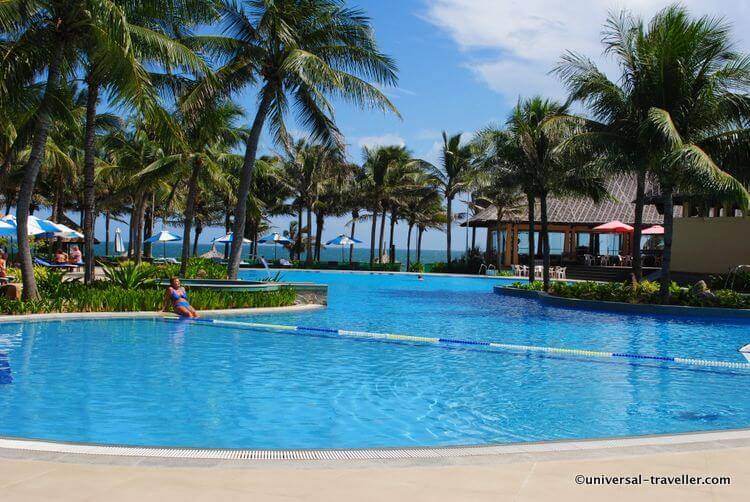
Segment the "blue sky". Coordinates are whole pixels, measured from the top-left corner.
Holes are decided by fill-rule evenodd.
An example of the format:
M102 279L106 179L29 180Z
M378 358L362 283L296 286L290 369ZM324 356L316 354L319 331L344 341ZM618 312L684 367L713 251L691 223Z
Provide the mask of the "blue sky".
M372 19L377 39L383 51L397 59L399 70L399 87L385 90L402 114L403 120L377 112L358 110L348 106L337 106L336 119L349 145L349 157L356 161L360 160L362 146L405 144L419 157L433 161L437 159L441 131L470 133L491 123L502 122L519 97L540 93L553 98L564 99L565 95L559 82L548 73L565 50L573 50L591 57L613 74L616 69L612 63L601 58L601 29L609 11L619 11L626 8L647 18L669 2L650 0L605 1L599 0L382 0L359 0L348 3L364 9ZM745 0L689 0L683 3L696 15L708 14L722 16L741 28L750 24L750 3ZM422 246L427 249L445 248L445 233L427 232ZM346 219L328 219L324 232L325 241L344 231ZM254 112L254 95L248 91L239 98L248 111L248 121ZM747 51L750 47L741 30L734 30L739 49ZM224 229L211 229L202 236L207 241L222 233ZM397 230L398 247L405 247L405 227ZM281 229L288 227L289 218L275 218L272 223ZM463 238L454 239L454 249L463 250ZM260 148L267 150L272 147L266 137ZM103 235L103 223L97 223L97 236ZM364 228L357 235L366 242L368 237Z

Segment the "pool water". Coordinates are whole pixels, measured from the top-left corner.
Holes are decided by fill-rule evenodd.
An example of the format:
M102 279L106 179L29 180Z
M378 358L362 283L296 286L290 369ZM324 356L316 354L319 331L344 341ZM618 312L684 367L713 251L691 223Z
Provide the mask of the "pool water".
M683 368L651 362L640 363L556 357L227 328L154 319L119 319L15 323L0 323L0 436L133 445L251 448L326 448L457 445L600 437L737 428L750 426L750 371ZM742 361L737 349L750 341L749 321L613 314L540 306L535 301L492 294L492 287L504 280L426 276L422 282L409 275L284 272L285 280L329 283L329 307L316 311L233 317L241 320L575 348ZM243 272L243 279L261 278L264 272Z

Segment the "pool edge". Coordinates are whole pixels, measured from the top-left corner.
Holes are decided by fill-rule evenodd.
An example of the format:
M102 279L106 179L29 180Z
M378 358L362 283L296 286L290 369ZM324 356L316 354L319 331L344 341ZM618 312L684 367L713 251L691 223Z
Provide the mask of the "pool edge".
M463 461L495 459L505 462L537 460L554 460L571 456L594 457L643 454L670 451L679 452L750 446L750 428L608 438L458 446L331 449L250 449L126 446L0 437L0 458L11 458L19 460L38 460L86 463L111 463L121 461L147 462L151 465L185 466L207 461L220 464L261 465L277 462L293 465L301 461L374 462L381 466L383 462L418 461L448 464Z
M133 312L79 312L12 315L0 315L0 323L10 323L22 321L43 321L89 319L132 318L157 318L175 315L171 312L153 311L137 311ZM324 309L326 305L311 303L279 307L268 307L235 309L201 310L200 313L215 316L226 315L269 314Z

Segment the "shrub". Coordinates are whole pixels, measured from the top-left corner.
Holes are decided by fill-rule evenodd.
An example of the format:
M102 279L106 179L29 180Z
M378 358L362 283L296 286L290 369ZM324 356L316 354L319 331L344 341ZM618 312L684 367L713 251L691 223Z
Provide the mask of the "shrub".
M77 282L63 282L61 296L45 295L44 299L32 301L19 301L0 298L0 314L21 314L73 312L159 311L163 308L164 289L153 287L143 287L136 289L126 289L101 281L89 287ZM290 288L282 288L277 291L257 292L230 291L205 289L196 289L190 292L190 302L197 310L214 310L236 308L274 307L292 305L296 299L296 292Z
M189 279L227 279L227 266L207 258L195 257L188 258L186 269L186 273L181 277ZM164 264L156 266L156 277L165 278L173 276L179 276L180 265L174 264Z
M416 263L411 263L408 269L408 272L424 273L425 269L424 265L420 262L414 262Z
M133 290L148 285L153 284L155 270L152 265L144 264L137 265L131 262L127 262L115 267L111 267L103 266L104 273L110 284L125 290Z
M660 304L660 285L656 282L643 281L634 287L630 283L564 282L553 282L550 287L549 293L559 297L587 300L646 304ZM711 294L696 294L687 288L682 288L673 282L670 286L670 299L672 305L703 307L734 308L750 308L750 298L734 291L726 290L719 290ZM511 287L527 290L542 291L543 284L540 280L533 283L527 283L515 282Z

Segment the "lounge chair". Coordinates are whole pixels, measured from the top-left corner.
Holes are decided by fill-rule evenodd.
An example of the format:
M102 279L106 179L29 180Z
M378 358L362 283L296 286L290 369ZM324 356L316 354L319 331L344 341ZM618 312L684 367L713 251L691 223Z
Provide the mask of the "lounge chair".
M4 277L0 277L0 285L3 285L11 283L15 281L17 279L13 276L8 276Z
M285 259L279 259L279 265L283 267L287 267L288 268L293 267L293 265L289 260Z
M66 270L68 271L76 269L83 265L72 264L68 263L53 263L38 257L34 257L34 264L50 269Z

